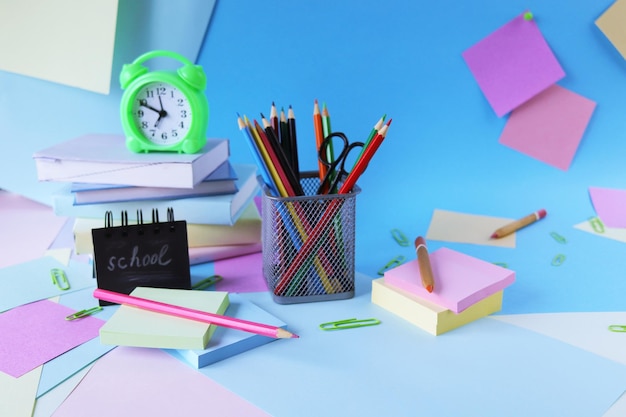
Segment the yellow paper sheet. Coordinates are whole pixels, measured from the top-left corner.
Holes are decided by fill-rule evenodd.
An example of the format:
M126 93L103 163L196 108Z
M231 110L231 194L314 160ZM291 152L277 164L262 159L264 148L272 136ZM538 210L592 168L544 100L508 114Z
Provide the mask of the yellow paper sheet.
M435 209L432 216L431 221L426 237L428 239L451 242L466 243L493 246L514 248L516 245L516 240L515 233L499 239L491 239L490 237L495 230L513 221L514 219L492 217L488 216L467 214L439 209Z
M116 27L118 0L85 1L81 0L20 0L20 1L0 1L0 14L3 18L0 27L0 69L7 71L29 76L105 94L109 94Z
M626 0L617 0L594 22L598 27L609 40L622 56L626 59L626 30L623 29L626 27Z
M4 373L0 372L0 416L23 417L31 417L34 408L38 385L42 370L42 366L40 366L18 378L13 377Z

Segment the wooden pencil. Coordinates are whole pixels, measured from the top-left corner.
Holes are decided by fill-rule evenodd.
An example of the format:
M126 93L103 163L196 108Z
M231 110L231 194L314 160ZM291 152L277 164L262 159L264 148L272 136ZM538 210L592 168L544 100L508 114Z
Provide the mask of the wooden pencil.
M430 261L428 252L424 238L418 235L414 242L417 259L422 283L423 287L430 293L434 292L435 283Z
M322 117L317 98L314 102L313 117L314 131L315 135L316 145L316 149L318 153L318 156L324 139ZM319 157L318 157L319 177L321 182L325 178L327 170L327 166L323 164Z
M290 105L288 109L287 118L287 122L289 134L289 139L291 154L291 160L293 169L295 174L299 177L300 173L299 166L299 162L297 142L297 138L296 121L295 114L291 105Z
M546 209L541 209L522 218L518 220L512 222L496 230L490 237L494 239L498 239L504 237L513 233L518 230L531 224L539 220L544 218L547 214Z

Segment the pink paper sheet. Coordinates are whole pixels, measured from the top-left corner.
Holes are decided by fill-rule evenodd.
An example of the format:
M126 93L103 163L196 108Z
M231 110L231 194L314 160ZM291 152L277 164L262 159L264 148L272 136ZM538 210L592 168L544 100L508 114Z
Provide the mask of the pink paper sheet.
M96 362L90 371L66 400L54 413L52 417L73 417L77 416L102 417L135 417L139 416L164 417L178 416L193 417L215 416L226 417L270 417L265 412L160 349L117 347Z
M565 73L547 43L534 20L527 21L521 14L479 42L462 53L462 55L486 98L498 116L501 117L564 77Z
M36 202L14 193L0 190L0 230L2 230L2 239L0 239L0 268L32 260L43 256L65 223L68 218L56 216L51 207ZM23 238L28 235L28 239Z
M69 321L64 318L77 311L63 305L47 300L42 300L32 303L23 305L0 314L0 371L15 377L19 377L31 370L77 346L98 336L98 331L105 322L94 317L88 317L78 320Z
M573 159L595 108L595 102L557 85L553 85L512 112L503 130L499 142L518 151L562 170L567 170Z
M262 263L262 253L254 253L254 254L219 260L214 263L214 273L223 276L225 279L216 284L216 290L221 291L225 291L238 293L251 292L267 291L268 288L263 276Z
M592 202L597 215L607 227L626 228L626 190L594 187L589 187L589 192Z

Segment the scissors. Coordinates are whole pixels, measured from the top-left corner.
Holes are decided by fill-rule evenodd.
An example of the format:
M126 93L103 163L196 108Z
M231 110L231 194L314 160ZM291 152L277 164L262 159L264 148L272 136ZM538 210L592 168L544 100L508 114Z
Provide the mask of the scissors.
M346 135L341 132L333 132L325 138L320 147L318 156L321 163L328 167L327 172L322 181L317 191L318 195L327 192L335 193L340 180L349 174L345 167L348 156L354 148L363 148L364 142L356 142L350 143ZM328 149L333 146L333 137L341 138L343 144L343 148L337 157L332 161L328 161Z

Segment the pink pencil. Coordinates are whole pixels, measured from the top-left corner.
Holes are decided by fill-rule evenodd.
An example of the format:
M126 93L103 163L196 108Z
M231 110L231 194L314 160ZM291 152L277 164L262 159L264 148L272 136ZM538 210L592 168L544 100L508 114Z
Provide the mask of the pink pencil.
M93 296L98 299L109 302L131 306L150 311L211 324L230 328L275 338L298 338L299 336L292 333L279 327L238 319L231 317L220 315L151 300L106 290L98 288L94 290Z

